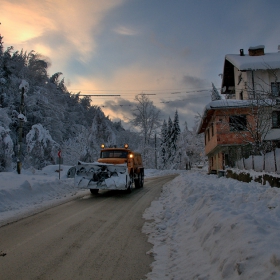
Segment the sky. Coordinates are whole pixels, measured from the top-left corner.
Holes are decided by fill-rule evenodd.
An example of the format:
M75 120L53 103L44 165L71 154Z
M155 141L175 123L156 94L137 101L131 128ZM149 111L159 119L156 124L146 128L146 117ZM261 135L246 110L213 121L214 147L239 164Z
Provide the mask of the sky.
M0 33L4 38L4 49L12 45L15 50L34 51L46 58L50 65L48 73L51 75L57 72L62 72L69 91L73 93L115 96L92 96L92 105L98 105L113 120L121 119L125 122L129 121L132 112L135 108L135 95L145 93L156 107L161 110L161 119L174 118L175 110L178 110L181 125L186 121L190 127L194 125L194 116L202 113L205 106L210 100L210 93L213 83L218 89L221 84L221 76L225 54L238 53L242 47L246 54L249 46L265 45L265 52L278 52L280 28L280 2L276 0L211 0L192 0L108 0L104 1L90 0L55 1L17 0L0 0Z

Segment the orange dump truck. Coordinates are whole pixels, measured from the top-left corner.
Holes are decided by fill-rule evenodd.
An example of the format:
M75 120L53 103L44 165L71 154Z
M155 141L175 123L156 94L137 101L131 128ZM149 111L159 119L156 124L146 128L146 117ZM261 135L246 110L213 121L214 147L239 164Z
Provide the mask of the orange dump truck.
M99 189L108 190L125 190L129 193L134 184L136 189L143 187L144 181L144 169L141 154L130 150L127 144L122 148L105 148L104 144L101 147L100 156L97 162L87 163L79 162L76 167L75 180L75 185L82 188L86 188L90 189L91 193L98 193Z

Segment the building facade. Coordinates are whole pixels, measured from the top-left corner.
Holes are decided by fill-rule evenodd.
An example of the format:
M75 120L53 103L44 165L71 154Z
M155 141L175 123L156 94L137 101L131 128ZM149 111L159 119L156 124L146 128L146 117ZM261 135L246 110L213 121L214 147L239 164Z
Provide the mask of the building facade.
M204 109L203 116L198 129L198 133L204 133L205 139L205 154L207 155L209 163L209 173L216 173L220 170L224 170L228 166L233 167L238 159L243 157L247 157L254 152L258 153L262 147L259 146L265 141L270 141L276 144L280 139L280 106L280 82L277 77L280 76L280 52L265 54L263 45L256 47L250 47L246 55L241 48L239 54L230 54L225 56L220 98L209 103Z

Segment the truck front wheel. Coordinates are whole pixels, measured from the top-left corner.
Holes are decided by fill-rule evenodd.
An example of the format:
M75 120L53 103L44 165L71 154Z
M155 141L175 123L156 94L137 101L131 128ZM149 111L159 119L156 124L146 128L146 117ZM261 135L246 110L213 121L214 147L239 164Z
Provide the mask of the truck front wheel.
M129 176L127 176L126 182L127 180L126 185L127 189L126 190L127 193L131 193L132 184L133 176L131 173Z
M97 194L99 191L99 189L90 189L91 194Z
M141 170L137 177L137 179L135 179L135 187L138 188L142 188L144 184L144 174L142 170Z
M145 171L141 170L139 180L139 186L141 189L144 185L144 172Z

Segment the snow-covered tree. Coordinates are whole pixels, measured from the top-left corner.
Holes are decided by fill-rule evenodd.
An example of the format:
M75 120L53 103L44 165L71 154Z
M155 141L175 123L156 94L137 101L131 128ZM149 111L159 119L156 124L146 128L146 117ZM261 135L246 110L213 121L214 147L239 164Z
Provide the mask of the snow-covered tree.
M173 136L172 134L174 142L176 142L181 132L180 126L179 123L179 117L177 109L175 112L173 124Z
M136 104L136 109L132 112L133 118L131 121L132 124L140 129L140 132L144 139L144 144L148 144L152 136L153 135L160 124L160 110L158 109L154 106L152 101L144 94L140 94L135 96Z
M49 133L49 131L44 128L41 124L37 124L32 126L32 128L26 136L27 155L26 156L24 162L25 167L29 167L32 166L40 169L46 166L46 165L55 164L55 160L57 156L57 152L60 146L54 141Z
M170 148L171 146L172 159L172 163L178 165L181 151L178 150L178 141L181 131L180 129L178 112L176 109L172 126L171 139Z
M90 141L90 131L81 125L80 127L76 126L75 129L77 134L73 137L70 138L63 142L62 147L63 159L63 163L67 165L76 165L79 160L85 161L85 160L89 153Z
M211 100L213 101L216 100L221 100L222 98L220 94L214 84L212 82Z
M181 158L181 167L184 168L189 168L194 164L196 164L203 163L206 159L204 155L204 139L203 135L199 134L199 136L196 132L197 125L198 125L196 120L196 123L194 127L190 130L188 127L187 122L185 122L182 133L181 133L179 141L179 149L181 152L182 157ZM196 119L198 120L197 116Z
M167 163L168 165L172 164L173 159L172 140L173 124L173 123L170 117L168 118L167 127L167 133L168 139L166 147L167 147Z
M0 126L3 126L4 128L8 128L10 124L12 121L10 117L9 117L7 113L8 109L9 108L1 108L0 106Z
M13 150L13 144L12 140L10 136L10 130L8 129L6 129L2 126L0 126L0 172L3 171L9 171L7 170L11 169L12 163L12 157L14 153Z
M178 145L179 138L181 131L180 129L178 112L176 109L173 122L172 121L170 117L168 118L168 122L164 121L161 130L160 154L160 158L161 168L177 168L179 164L181 156L181 152Z
M142 154L144 163L148 163L148 153L146 148L149 146L152 137L160 126L160 110L155 107L150 99L144 94L140 94L135 96L136 105L136 109L132 113L133 117L131 121L131 124L140 129L140 134L143 138L143 143L141 143L142 149Z

